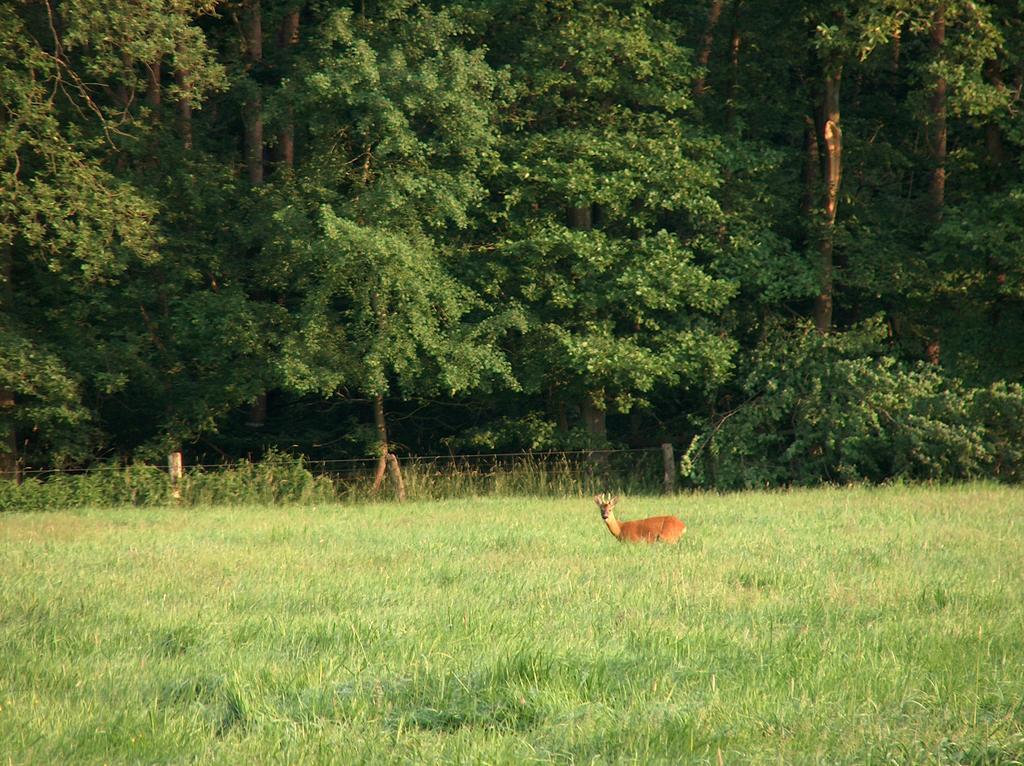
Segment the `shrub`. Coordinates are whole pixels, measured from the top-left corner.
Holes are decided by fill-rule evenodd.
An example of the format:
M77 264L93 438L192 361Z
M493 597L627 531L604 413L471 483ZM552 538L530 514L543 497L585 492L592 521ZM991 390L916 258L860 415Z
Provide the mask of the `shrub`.
M271 450L257 463L242 461L230 467L212 472L197 470L189 471L183 480L181 488L182 502L188 505L211 505L292 504L334 501L337 497L333 485L327 477L314 477L305 466L302 458Z
M1019 479L1024 461L1024 394L1019 386L998 384L985 389L968 388L933 365L905 365L884 353L885 327L878 318L846 332L822 335L807 325L798 332L773 332L750 361L740 385L741 403L707 423L684 456L682 469L694 484L725 489L900 479L919 480L958 480L990 475L1006 480Z
M170 476L158 467L142 464L126 466L106 465L82 474L58 474L47 479L27 478L20 484L0 480L0 511L39 511L102 506L154 506L177 502L189 506L206 505L291 504L333 501L335 497L334 485L326 477L314 477L305 467L301 458L271 451L260 463L242 462L216 471L190 470L180 485L180 501L173 501Z

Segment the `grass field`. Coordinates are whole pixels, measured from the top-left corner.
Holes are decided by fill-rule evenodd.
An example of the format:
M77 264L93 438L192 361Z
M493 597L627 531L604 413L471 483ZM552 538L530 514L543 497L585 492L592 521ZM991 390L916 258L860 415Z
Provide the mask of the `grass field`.
M309 508L107 510L0 516L0 763L774 763L1020 763L1024 758L1024 490L984 486L952 488L890 488L621 499L620 519L675 511L690 527L679 546L621 546L608 534L590 500L489 499L420 504Z

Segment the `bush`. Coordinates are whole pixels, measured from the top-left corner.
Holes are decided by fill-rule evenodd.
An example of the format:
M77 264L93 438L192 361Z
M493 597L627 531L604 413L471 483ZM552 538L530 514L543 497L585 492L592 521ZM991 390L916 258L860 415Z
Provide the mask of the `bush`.
M230 467L213 472L191 471L186 474L181 487L181 501L190 506L205 505L297 504L335 501L336 495L332 482L327 477L315 477L305 468L303 459L272 450L258 463L242 461Z
M158 505L169 501L171 487L168 475L157 467L140 464L130 466L104 465L85 473L75 474L58 474L43 480L34 477L26 479L19 485L9 481L0 481L0 511L37 511L73 508L122 505Z
M1017 482L1024 480L1024 388L1019 384L1011 384L1001 381L983 389L977 389L972 398L972 418L985 426L989 473L992 477L1002 481Z
M389 481L378 495L371 491L372 475L363 474L346 478L315 477L306 467L302 458L271 451L258 463L243 461L218 470L189 469L178 488L180 497L174 500L168 473L149 465L105 466L82 475L58 475L46 480L27 479L20 485L0 481L0 510L37 511L93 506L154 506L172 504L188 507L208 505L266 505L307 504L394 498L394 489ZM408 497L419 500L480 495L585 495L600 491L653 492L660 491L662 471L660 452L621 452L504 456L469 456L465 458L408 460L402 468Z
M904 365L884 353L885 326L878 319L848 331L823 336L807 325L801 331L772 333L750 362L740 387L741 403L707 423L684 456L682 469L695 485L726 489L901 479L943 481L990 476L1005 480L1019 480L1024 462L1024 394L1020 387L1000 383L985 389L970 389L932 365Z
M80 474L59 474L46 479L27 478L20 485L9 481L0 481L0 511L38 511L107 506L158 506L175 502L188 506L208 505L290 504L334 501L334 486L328 478L313 476L305 467L302 459L271 451L260 463L242 462L220 470L208 472L198 469L187 472L180 486L180 501L173 500L170 477L163 469L139 463L126 467L108 465Z

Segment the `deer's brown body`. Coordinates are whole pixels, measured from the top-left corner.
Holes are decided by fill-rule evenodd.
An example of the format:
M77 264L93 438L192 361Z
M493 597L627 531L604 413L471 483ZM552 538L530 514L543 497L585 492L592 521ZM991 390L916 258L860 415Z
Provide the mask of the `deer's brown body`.
M632 521L620 522L614 517L613 508L617 501L616 497L595 496L595 502L601 510L601 516L610 532L621 542L676 542L686 531L686 524L674 516L660 516Z

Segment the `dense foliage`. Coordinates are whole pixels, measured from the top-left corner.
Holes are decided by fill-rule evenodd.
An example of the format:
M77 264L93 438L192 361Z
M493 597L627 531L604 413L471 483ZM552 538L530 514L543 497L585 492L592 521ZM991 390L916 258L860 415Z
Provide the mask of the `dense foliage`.
M1017 0L872 0L762 5L735 0L454 0L230 0L2 0L0 22L0 475L12 477L25 468L152 460L181 448L188 463L254 457L272 449L319 458L376 456L378 486L393 454L677 444L689 482L718 487L987 476L1018 481L1024 469L1024 116L1024 11Z

